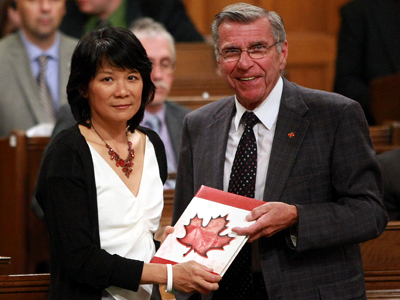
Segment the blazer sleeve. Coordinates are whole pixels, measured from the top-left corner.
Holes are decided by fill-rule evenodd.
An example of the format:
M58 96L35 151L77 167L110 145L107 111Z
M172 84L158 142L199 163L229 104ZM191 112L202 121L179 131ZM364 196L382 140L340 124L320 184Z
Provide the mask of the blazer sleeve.
M359 243L378 237L386 227L388 220L387 214L382 202L382 179L363 112L358 103L352 101L344 106L335 127L330 129L334 133L330 139L332 144L326 147L325 153L329 153L329 159L321 164L316 166L309 181L309 199L304 199L303 203L296 204L299 214L297 251L338 246ZM297 202L304 195L297 193L295 197ZM321 144L314 141L315 147Z

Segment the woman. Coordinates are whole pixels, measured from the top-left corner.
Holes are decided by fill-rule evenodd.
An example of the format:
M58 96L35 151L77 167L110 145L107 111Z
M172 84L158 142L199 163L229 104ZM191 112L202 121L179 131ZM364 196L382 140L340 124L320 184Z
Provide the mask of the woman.
M56 136L46 152L38 179L36 197L44 212L50 235L51 251L51 276L50 299L150 299L151 284L166 284L172 277L165 265L148 263L155 252L153 236L158 227L163 205L163 185L167 176L166 158L161 139L152 131L138 126L143 117L145 106L153 99L154 86L150 78L151 64L142 45L130 31L122 28L106 28L86 34L78 44L72 57L70 78L67 87L68 100L73 114L78 124ZM217 289L221 277L212 273L210 269L193 262L173 266L173 285L175 289L185 292L199 291L205 293Z

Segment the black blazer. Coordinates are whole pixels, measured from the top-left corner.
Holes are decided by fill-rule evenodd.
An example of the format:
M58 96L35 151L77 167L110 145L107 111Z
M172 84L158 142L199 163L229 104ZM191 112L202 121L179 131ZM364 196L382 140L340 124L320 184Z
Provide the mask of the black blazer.
M366 114L369 124L373 125L375 122L370 110L369 95L369 85L371 80L391 74L400 72L400 32L399 11L400 1L394 0L354 0L347 4L341 8L341 16L342 18L338 41L338 45L334 91L359 102Z
M127 0L126 20L128 29L136 19L143 17L151 17L156 21L162 23L172 35L176 42L200 42L204 41L203 36L199 33L187 14L184 6L180 0ZM85 25L90 16L81 13L75 1L67 1L66 5L67 11L63 19L59 29L66 34L80 39L85 33Z

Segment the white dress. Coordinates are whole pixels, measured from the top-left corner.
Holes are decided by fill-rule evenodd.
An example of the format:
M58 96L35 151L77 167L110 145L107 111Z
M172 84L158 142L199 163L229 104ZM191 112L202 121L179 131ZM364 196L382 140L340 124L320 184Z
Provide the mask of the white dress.
M153 234L157 231L163 208L163 185L159 175L159 168L154 148L147 136L146 141L143 171L138 195L135 197L107 162L97 152L93 147L89 145L94 165L95 179L96 183L100 236L101 248L112 254L117 254L123 257L149 262L154 255L155 249ZM150 299L153 285L140 285L137 292L111 286L105 290L116 300L128 299L135 299L146 300Z

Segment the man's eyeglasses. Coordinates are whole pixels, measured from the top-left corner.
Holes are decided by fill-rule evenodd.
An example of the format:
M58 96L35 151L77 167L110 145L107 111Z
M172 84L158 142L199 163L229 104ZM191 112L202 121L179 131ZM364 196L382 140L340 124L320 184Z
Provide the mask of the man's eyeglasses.
M255 45L250 48L246 49L230 48L223 50L222 52L218 50L219 54L225 61L230 62L238 61L240 58L243 51L246 51L251 58L254 59L259 59L263 58L269 53L271 48L277 44L279 42L276 42L269 46L268 46L260 44L259 45Z
M163 59L159 63L155 63L153 60L149 60L152 62L153 66L152 65L153 71L157 66L161 72L166 73L172 73L175 69L175 65L171 60L167 59Z

